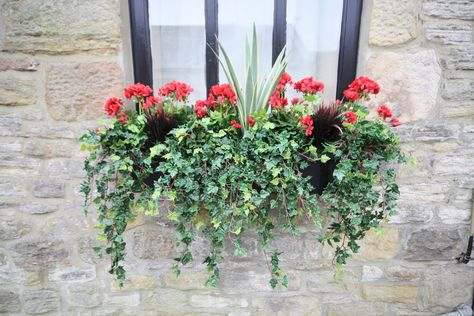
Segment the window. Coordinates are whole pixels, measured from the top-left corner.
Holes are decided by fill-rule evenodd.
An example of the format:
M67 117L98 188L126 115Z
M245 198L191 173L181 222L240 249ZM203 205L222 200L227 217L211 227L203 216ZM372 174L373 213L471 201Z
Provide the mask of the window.
M218 36L239 70L242 63L243 37L255 21L259 35L262 72L268 70L283 46L287 44L290 61L288 72L296 79L311 75L326 84L325 98L330 99L340 97L346 86L355 78L362 0L262 0L258 1L246 0L235 1L231 0L129 0L134 73L135 81L145 83L156 88L171 80L179 80L190 84L195 90L195 98L205 98L210 87L218 82L224 76L219 70L218 61L212 50L218 51L214 35Z

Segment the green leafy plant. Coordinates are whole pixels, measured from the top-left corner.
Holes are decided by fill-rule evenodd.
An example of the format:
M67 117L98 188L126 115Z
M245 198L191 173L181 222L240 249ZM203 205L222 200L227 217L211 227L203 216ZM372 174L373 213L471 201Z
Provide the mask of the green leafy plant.
M173 268L178 276L182 266L194 261L190 247L199 232L210 241L210 249L203 261L210 273L205 286L217 287L221 273L220 264L224 259L226 243L231 245L233 256L246 256L241 236L249 232L256 232L263 250L271 287L286 286L290 280L280 265L280 256L284 255L274 241L275 231L287 232L299 237L299 221L310 221L314 226L315 239L335 247L334 259L337 275L342 275L342 267L350 256L358 251L360 241L371 228L377 228L394 213L398 189L395 179L395 166L405 161L397 137L389 128L401 124L386 105L381 105L373 115L363 103L380 90L377 83L366 77L358 77L344 93L344 99L333 104L321 104L323 84L310 77L294 82L285 71L286 58L282 52L268 77L260 80L258 73L258 51L255 27L252 38L245 43L245 83L241 87L236 78L234 69L224 49L222 62L230 84L212 86L207 100L197 100L191 111L187 98L192 89L184 83L171 82L159 89L159 96L152 96L150 88L141 84L131 85L124 90L125 99L132 99L138 107L138 113L122 110L123 101L116 98L108 99L105 109L112 119L103 127L86 133L81 139L90 153L84 165L88 176L81 187L86 199L86 212L91 198L99 214L99 237L106 242L105 252L112 257L111 273L115 273L121 285L125 279L125 272L121 263L125 255L124 231L139 211L155 216L159 200L168 200L173 206L166 216L175 223L182 251ZM315 193L309 177L305 176L305 171L311 163L324 165L331 160L335 166L332 180L320 196ZM289 101L285 96L289 85L301 95Z

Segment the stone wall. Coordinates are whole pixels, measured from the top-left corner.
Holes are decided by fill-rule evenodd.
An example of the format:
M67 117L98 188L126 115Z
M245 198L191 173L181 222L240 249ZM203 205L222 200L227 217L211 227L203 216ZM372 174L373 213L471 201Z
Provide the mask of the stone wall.
M467 0L383 0L365 1L361 34L359 72L374 77L384 88L377 101L391 103L404 125L398 128L405 150L416 157L417 165L400 169L401 197L399 213L385 228L383 236L370 235L358 255L348 264L343 281L334 282L330 249L323 248L304 230L301 241L287 236L276 236L283 249L282 266L290 275L290 288L271 290L268 285L268 274L261 251L249 235L245 240L249 254L243 258L228 258L222 269L222 280L219 289L206 289L202 285L207 273L199 262L184 270L177 280L169 270L175 256L173 227L159 218L139 218L127 232L128 248L127 270L130 281L120 290L107 272L108 260L96 258L91 249L95 242L94 215L84 218L78 189L82 176L82 159L77 138L86 128L94 127L106 97L117 94L130 76L128 53L126 1L110 0L68 1L0 0L0 313L15 315L363 315L434 315L449 311L459 303L470 303L473 288L474 266L453 263L452 257L466 249L474 184L474 49L473 38L474 2ZM197 256L203 255L204 242L199 240L194 250Z

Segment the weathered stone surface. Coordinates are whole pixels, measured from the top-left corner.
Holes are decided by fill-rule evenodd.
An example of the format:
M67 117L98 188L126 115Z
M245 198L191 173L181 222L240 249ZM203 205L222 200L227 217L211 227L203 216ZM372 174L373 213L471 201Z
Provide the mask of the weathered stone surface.
M133 235L134 241L133 254L140 259L152 259L175 258L179 256L176 250L176 247L174 243L175 232L170 229L158 229L155 227L148 227L144 226L137 228Z
M183 307L188 306L189 299L186 292L177 290L169 289L157 289L153 295L145 299L144 303L154 306L161 311L164 311L168 313L176 311L180 311L180 313L183 313Z
M94 63L78 63L56 64L50 67L47 74L46 91L46 99L50 116L55 120L64 121L70 121L90 119L95 119L103 114L103 107L107 98L111 96L121 96L122 74L120 69L116 63L104 62L96 62Z
M26 313L34 315L41 314L48 312L57 311L60 305L60 300L59 296L57 292L53 290L46 289L44 290L29 290L25 291L24 296L24 309Z
M460 119L473 120L474 116L474 102L464 102L460 101L462 102L451 102L442 107L441 110L442 115L446 118ZM473 48L474 50L474 45ZM474 59L474 54L473 57Z
M330 305L327 310L327 316L354 316L356 315L373 316L390 315L390 311L387 304L375 303L357 302L356 304L352 303L348 304L338 304Z
M5 22L5 37L3 50L12 52L17 51L29 53L64 54L78 53L97 54L111 54L116 53L120 39L120 19L118 2L110 0L105 1L95 0L84 2L73 2L65 0L40 2L33 0L23 0L19 1L6 1L0 11L1 16Z
M37 71L39 65L38 61L31 58L23 57L4 57L0 56L0 71L12 70L23 71Z
M461 19L470 20L474 19L474 3L470 0L424 0L423 2L422 11L424 14L436 17L451 19L456 18Z
M112 296L110 295L106 295L103 302L105 305L120 306L136 306L140 305L140 297L138 292L134 292L136 293L132 293L125 295L116 295Z
M36 140L37 141L30 141L25 143L23 147L23 150L25 154L36 157L43 157L50 156L52 152L52 148L49 146L40 141Z
M402 122L411 122L425 119L429 117L436 105L438 91L441 73L434 50L418 50L415 52L378 52L371 55L367 63L366 72L368 76L373 78L381 85L382 89L380 93L377 97L378 102L386 101L396 103L395 114L399 113L399 117Z
M374 0L371 16L371 21L369 37L369 42L371 45L382 46L387 46L404 43L417 37L418 33L417 23L418 25L418 1L408 0L397 1L383 0Z
M102 293L101 295L102 290L94 283L89 283L85 284L73 284L67 287L67 301L70 306L91 308L100 305L102 298Z
M210 307L213 308L219 308L217 309L228 307L247 307L249 304L246 298L240 298L226 297L214 295L205 295L197 294L195 295L191 295L190 300L190 304L195 307L202 308Z
M334 270L328 269L330 270L323 270L311 272L305 274L306 284L307 290L313 293L317 293L316 295L323 298L325 302L346 302L358 300L358 293L357 289L360 276L357 276L353 271L345 270L343 277L339 280L335 280L334 274Z
M126 290L151 290L157 287L156 279L154 277L145 275L134 274L128 276L122 288L120 288L115 280L112 281L111 286L111 291L118 292Z
M18 78L9 76L11 77L0 78L0 105L11 106L17 106L30 105L35 103L36 99L36 91L35 82L32 80Z
M14 257L15 264L26 269L41 268L47 268L63 262L67 259L69 254L63 242L42 237L32 239L19 242L12 249L16 254Z
M470 223L471 216L471 212L472 212L470 207L464 208L460 208L449 206L442 206L439 211L438 215L442 223L447 224L466 224Z
M474 148L463 151L459 151L436 157L433 162L433 173L440 176L445 176L462 175L469 176L474 174Z
M307 296L299 295L297 296L293 296L274 298L271 297L267 298L254 298L252 301L252 315L265 315L288 316L292 315L317 316L322 314L320 301L316 298L312 296Z
M444 87L442 95L446 100L453 101L459 101L474 100L474 78L461 77L457 77L447 78L444 83Z
M371 266L365 265L363 266L362 275L362 281L367 282L369 282L377 280L383 278L384 274L384 272L380 268L376 266Z
M200 271L183 270L179 277L178 277L171 271L162 275L162 284L167 288L174 288L182 290L201 290L205 288L204 284L208 277L209 277L209 273L206 271Z
M408 259L416 261L421 260L448 260L459 254L460 246L462 243L461 232L456 228L432 227L428 228L423 228L412 232L407 238L405 256Z
M470 70L474 69L474 44L470 43L471 44L460 45L450 48L448 54L443 54L441 60L441 61L445 68L459 70Z
M0 136L15 136L20 134L21 133L22 123L21 119L19 117L16 113L0 113Z
M419 290L416 286L412 285L382 285L364 284L362 287L362 296L365 301L382 302L397 303L408 304L413 304L416 302Z
M95 266L88 266L83 268L77 267L73 267L62 269L56 270L50 273L49 278L51 281L58 282L85 282L93 280L96 278L96 271Z
M399 205L397 210L397 214L391 217L390 223L402 224L409 223L426 223L431 221L433 217L433 211L431 207L427 206L412 204L405 204L403 205Z
M427 23L424 25L425 31L425 35L428 40L438 43L450 45L453 45L465 43L470 43L472 39L472 29L471 25L450 24L432 23Z
M403 266L399 265L394 265L396 266L391 266L386 269L385 274L386 278L393 281L410 281L420 279L423 275L421 272L416 269Z
M382 233L378 236L374 230L370 230L367 234L365 239L360 243L361 247L358 254L353 255L356 258L361 259L369 261L380 260L385 260L394 258L398 252L399 240L398 232L397 228L392 226L382 228Z
M19 238L27 234L31 231L32 227L26 223L22 221L12 218L3 218L0 222L0 240L6 240Z
M71 160L57 159L53 159L48 162L47 166L48 176L56 178L65 179L78 178L83 179L85 175L83 168L84 163L83 160Z
M450 265L437 268L431 269L426 272L426 294L424 300L426 305L431 308L431 310L437 314L441 312L446 312L446 308L450 308L451 311L453 307L463 303L470 305L472 298L472 293L474 285L474 268L464 265Z
M12 291L4 290L0 290L0 313L9 312L16 312L20 311L21 307L21 304L20 299L18 294Z
M48 181L41 180L34 183L33 188L33 193L35 197L46 198L59 198L64 196L64 183Z
M437 203L445 201L447 197L449 190L449 183L444 183L436 179L436 181L429 181L426 183L420 183L409 185L404 185L400 187L400 202L405 203L409 203L415 201L420 205L423 203Z
M34 215L37 214L45 214L55 212L59 209L59 205L51 203L29 202L28 203L22 204L20 207L20 211L26 214Z

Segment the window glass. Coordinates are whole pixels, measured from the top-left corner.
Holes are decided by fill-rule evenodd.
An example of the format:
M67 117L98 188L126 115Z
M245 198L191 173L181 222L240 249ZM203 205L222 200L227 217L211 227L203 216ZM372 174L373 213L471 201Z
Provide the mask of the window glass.
M273 20L273 0L241 0L237 1L233 0L219 0L218 5L218 18L219 40L224 47L234 65L236 71L241 84L244 76L243 62L244 60L244 42L246 34L251 35L254 21L256 26L259 48L260 74L261 78L271 70L272 44ZM220 66L219 75L220 82L227 82L227 77Z
M298 80L304 77L313 76L316 80L324 82L325 86L324 99L328 101L334 100L336 95L337 75L339 49L343 4L343 0L292 0L287 2L287 44L289 56L289 64L287 70L292 76L293 80Z
M161 0L149 0L149 15L152 51L154 90L166 83L175 80L184 82L190 85L194 90L190 98L193 101L198 98L206 98L205 69L205 28L204 1L190 0L175 0L171 1Z

